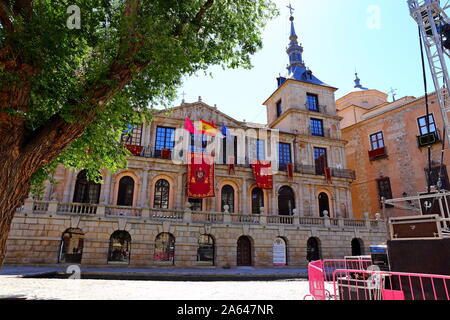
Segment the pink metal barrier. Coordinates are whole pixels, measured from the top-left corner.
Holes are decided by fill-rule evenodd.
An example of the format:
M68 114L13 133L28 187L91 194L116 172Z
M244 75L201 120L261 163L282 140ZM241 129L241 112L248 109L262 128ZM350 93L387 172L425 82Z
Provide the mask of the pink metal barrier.
M371 260L319 260L312 262L308 265L308 272L309 290L310 294L305 296L304 299L311 297L315 300L325 300L328 298L332 298L330 292L326 288L325 284L327 283L332 284L334 271L341 269L366 270L371 264Z
M446 276L426 274L420 274L393 272L364 270L338 269L333 272L334 299L339 300L450 300L450 276Z

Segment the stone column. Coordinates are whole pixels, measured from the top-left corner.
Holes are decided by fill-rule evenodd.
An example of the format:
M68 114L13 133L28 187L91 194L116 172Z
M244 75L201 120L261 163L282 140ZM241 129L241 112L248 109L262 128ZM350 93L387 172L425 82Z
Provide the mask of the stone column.
M187 200L187 198L185 201L185 197L186 193L184 188L183 179L183 174L180 173L178 176L177 180L177 184L178 184L174 190L178 190L176 196L174 197L173 198L175 202L173 205L173 208L181 210L185 208L183 206Z
M149 205L148 198L149 200L148 193L148 180L149 174L148 170L144 169L142 177L141 189L138 205L141 207L148 207Z
M268 212L268 214L275 215L279 215L278 210L278 197L277 193L274 188L274 190L269 191L271 192L271 212Z
M242 195L241 200L242 206L241 204L242 209L242 213L245 214L250 213L250 211L248 207L248 204L249 200L247 195L248 191L248 187L247 180L244 176L243 180L242 189Z
M72 201L72 199L70 199L72 187L73 188L75 187L74 178L74 171L70 170L71 169L66 169L66 179L64 188L63 201L67 203Z
M110 200L111 184L111 175L108 171L105 178L105 181L101 188L102 190L103 195L101 197L101 203L105 205L110 204Z

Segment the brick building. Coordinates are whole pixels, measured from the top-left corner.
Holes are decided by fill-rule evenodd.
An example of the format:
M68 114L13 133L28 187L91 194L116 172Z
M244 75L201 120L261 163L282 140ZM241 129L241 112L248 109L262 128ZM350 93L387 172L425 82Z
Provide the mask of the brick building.
M220 267L251 266L306 266L308 261L323 258L341 258L345 255L364 253L364 247L386 241L384 222L375 219L353 218L350 185L354 178L354 172L347 169L344 149L346 142L341 135L340 125L341 117L337 115L334 94L337 89L319 80L305 65L302 58L303 48L299 45L292 17L289 50L289 76L277 78L278 87L264 104L267 109L267 124L255 124L238 121L201 101L181 105L157 114L154 121L136 127L124 137L124 142L134 155L129 157L128 168L115 173L101 172L103 184L97 184L87 179L84 170L75 172L60 166L54 177L58 184L47 183L46 194L42 200L28 199L15 216L8 242L7 264L35 264L80 263L84 265L124 265L150 267L168 266L183 267L215 266ZM174 161L178 154L177 132L185 132L186 118L196 121L204 120L227 128L232 137L191 135L186 149L204 153L214 142L216 155L214 185L215 197L200 199L187 198L186 193L187 180L185 163ZM270 190L258 187L250 164L255 160L270 160L273 174L273 186Z
M443 123L438 103L434 94L429 96L430 117L428 130L426 120L425 96L419 98L407 96L392 102L387 101L388 95L380 91L363 88L357 76L355 90L337 100L338 113L343 119L341 123L343 139L347 140L348 144L345 149L348 167L356 172L356 179L351 185L353 209L356 215L367 212L372 217L381 210L380 197L391 198L399 198L409 196L414 196L427 191L428 181L428 147L431 147L432 170L431 175L431 185L436 186L440 174L443 189L449 190L450 186L446 167L449 162L449 150L444 150L444 163L441 167L441 156L443 133ZM403 215L408 214L408 210L388 208L387 215Z

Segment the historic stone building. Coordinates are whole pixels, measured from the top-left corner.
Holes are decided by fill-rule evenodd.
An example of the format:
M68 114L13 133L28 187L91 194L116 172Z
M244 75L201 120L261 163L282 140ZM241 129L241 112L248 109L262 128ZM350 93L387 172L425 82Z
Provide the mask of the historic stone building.
M133 155L129 159L128 168L112 174L104 170L102 174L102 185L87 180L84 170L76 172L60 166L54 177L58 184L47 184L45 197L39 200L30 198L16 214L8 242L7 264L37 264L78 263L98 266L123 264L135 267L194 267L279 266L298 267L320 258L341 258L346 255L362 254L369 245L383 243L386 237L384 223L378 219L354 218L350 185L355 178L353 171L346 169L345 147L346 141L342 139L340 127L341 117L337 115L334 95L336 88L323 83L305 65L302 58L303 49L298 43L292 18L292 26L288 50L289 62L289 76L277 78L278 87L264 104L267 109L267 124L255 124L238 121L201 101L189 103L158 113L153 122L136 127L122 138ZM212 144L218 146L214 151L216 159L214 181L215 198L194 199L186 197L187 175L186 163L175 161L180 156L178 139L180 131L185 133L186 118L196 121L203 120L225 128L230 133L224 136L189 135L187 150L205 153ZM269 189L258 188L251 165L254 160L271 160L273 187Z
M388 95L377 90L363 88L358 77L355 81L355 89L341 98L337 100L338 113L343 119L341 123L343 138L349 142L345 149L348 167L356 172L356 179L351 185L353 209L356 216L362 217L362 213L367 213L372 217L381 210L381 197L390 198L398 198L414 196L427 191L428 181L428 147L431 147L431 153L432 167L430 184L436 187L440 173L443 189L450 190L447 169L450 154L448 149L445 150L442 166L441 165L443 130L443 123L441 114L435 94L429 95L429 104L430 114L428 130L426 120L425 97L416 98L411 96L407 96L392 102L387 102ZM400 215L411 215L412 207L408 209L387 208L386 216Z

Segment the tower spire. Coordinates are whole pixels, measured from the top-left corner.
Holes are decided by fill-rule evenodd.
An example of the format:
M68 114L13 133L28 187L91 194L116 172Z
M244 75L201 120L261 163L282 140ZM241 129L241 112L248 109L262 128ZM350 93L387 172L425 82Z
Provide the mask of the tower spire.
M303 49L302 45L298 41L298 37L296 33L294 23L295 19L293 15L295 9L294 9L290 3L287 7L290 11L290 15L289 19L291 23L291 27L290 31L289 42L286 52L289 58L289 63L287 67L288 73L288 77L280 77L276 79L279 87L288 79L292 79L300 81L307 82L320 85L327 85L313 75L313 72L308 68L306 66L302 56L303 54Z
M292 74L296 73L298 68L303 69L300 71L304 72L306 70L302 56L303 52L303 48L298 42L298 37L295 30L294 22L295 18L293 16L294 9L291 4L289 4L290 16L289 20L291 21L290 42L287 51L289 58L290 63L288 67L289 73Z

